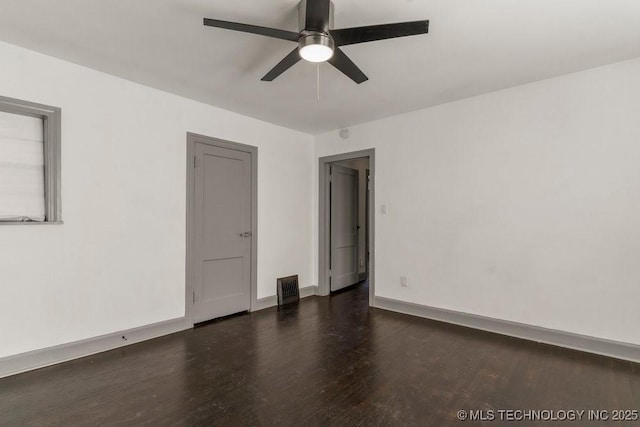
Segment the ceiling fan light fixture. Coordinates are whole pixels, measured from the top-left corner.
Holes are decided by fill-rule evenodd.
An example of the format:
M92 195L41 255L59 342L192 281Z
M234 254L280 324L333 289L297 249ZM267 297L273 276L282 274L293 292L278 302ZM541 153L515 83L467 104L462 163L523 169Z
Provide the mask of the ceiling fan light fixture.
M335 46L333 39L328 35L320 33L315 33L302 37L299 41L299 52L301 57L306 61L316 63L325 62L333 57Z
M423 34L428 34L429 21L425 20L335 29L334 24L334 6L332 0L298 0L298 32L293 31L215 19L204 18L204 25L207 26L260 35L296 43L299 45L292 50L260 80L265 81L272 81L303 59L308 62L317 63L326 61L357 84L363 83L369 79L346 54L340 47L344 46Z
M317 63L324 62L330 59L333 55L333 50L327 46L319 45L308 45L300 48L300 54L303 59L309 62Z

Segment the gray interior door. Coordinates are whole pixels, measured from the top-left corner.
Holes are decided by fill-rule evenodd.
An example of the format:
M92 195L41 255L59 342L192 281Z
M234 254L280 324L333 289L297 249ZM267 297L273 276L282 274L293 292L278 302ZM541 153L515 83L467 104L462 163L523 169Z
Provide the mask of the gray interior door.
M358 205L359 171L336 165L331 165L330 202L330 275L331 291L335 291L354 284L359 281L358 266Z
M251 293L251 247L253 240L251 227L252 221L252 182L251 153L197 143L195 147L196 165L194 177L195 207L195 257L194 280L194 323L200 322L232 314L250 309Z

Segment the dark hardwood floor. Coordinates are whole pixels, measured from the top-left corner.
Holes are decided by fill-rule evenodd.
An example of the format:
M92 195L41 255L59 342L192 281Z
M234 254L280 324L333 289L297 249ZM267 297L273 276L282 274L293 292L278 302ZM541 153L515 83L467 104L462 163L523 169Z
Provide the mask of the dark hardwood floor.
M364 285L328 298L309 297L298 306L281 310L271 309L218 321L196 329L101 354L0 380L0 426L46 425L163 425L359 426L393 426L505 425L505 422L460 422L455 415L459 409L566 409L640 409L640 365L468 329L367 307L367 289ZM614 425L582 421L570 425ZM541 425L537 423L518 422L512 425Z

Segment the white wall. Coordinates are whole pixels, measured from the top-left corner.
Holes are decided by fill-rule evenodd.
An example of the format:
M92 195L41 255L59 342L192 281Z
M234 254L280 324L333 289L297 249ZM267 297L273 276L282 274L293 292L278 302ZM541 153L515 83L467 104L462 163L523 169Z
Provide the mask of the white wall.
M354 127L349 140L341 140L335 131L316 138L316 157L376 147L376 294L380 296L640 345L640 143L640 59L638 59L497 92ZM400 275L408 276L409 288L399 287ZM389 213L381 216L379 206L388 203Z
M62 193L64 225L38 226L0 226L0 357L78 340L184 316L185 261L186 135L189 131L258 147L258 228L258 298L274 295L277 277L299 273L302 287L316 284L312 273L312 176L309 166L313 161L313 137L192 101L0 42L0 95L62 107Z

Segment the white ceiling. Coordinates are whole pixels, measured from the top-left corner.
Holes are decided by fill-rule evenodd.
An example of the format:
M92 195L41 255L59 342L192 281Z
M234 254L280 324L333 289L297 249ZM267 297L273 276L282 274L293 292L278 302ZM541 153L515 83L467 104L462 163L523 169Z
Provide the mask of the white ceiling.
M320 102L316 98L316 65L302 61L271 83L260 81L261 77L295 47L295 43L202 26L203 16L297 31L297 0L0 0L0 40L48 54L153 87L291 128L314 134L550 77L640 56L640 0L334 0L336 28L425 19L430 19L430 34L349 46L342 48L371 79L359 86L327 64L320 65Z

